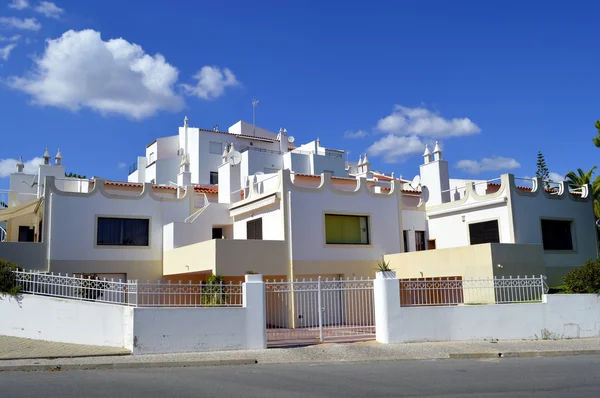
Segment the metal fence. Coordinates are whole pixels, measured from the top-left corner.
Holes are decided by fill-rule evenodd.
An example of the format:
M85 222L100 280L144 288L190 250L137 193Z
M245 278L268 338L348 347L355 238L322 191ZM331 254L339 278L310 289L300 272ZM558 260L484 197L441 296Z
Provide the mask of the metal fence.
M140 307L243 307L243 283L222 283L218 284L196 283L147 282L141 283L135 280L129 281L102 278L92 275L73 276L33 271L14 271L15 283L20 284L22 293L66 298L80 300Z
M160 282L150 283L138 283L138 306L145 307L243 307L243 287L242 283L222 283L218 284L194 283L182 283Z
M318 280L274 281L265 283L266 299L266 314L267 340L270 345L277 345L296 344L300 342L348 341L362 340L374 338L375 332L374 293L372 280L353 279L339 280Z
M15 280L21 287L21 292L37 295L51 296L81 300L135 306L137 298L136 293L137 290L135 281L126 281L110 279L101 279L90 276L82 276L76 277L65 275L32 271L15 271Z
M537 303L542 302L543 296L548 290L545 276L510 277L469 279L457 277L399 279L401 306L411 307L426 306L475 305L521 303Z

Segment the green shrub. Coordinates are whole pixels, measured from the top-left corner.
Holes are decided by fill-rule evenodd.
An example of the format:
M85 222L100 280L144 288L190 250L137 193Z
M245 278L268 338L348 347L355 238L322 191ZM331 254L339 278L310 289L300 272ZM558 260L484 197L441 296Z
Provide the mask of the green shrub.
M213 306L220 305L226 303L227 297L225 293L225 286L223 283L223 276L211 274L207 278L206 283L203 288L202 293L201 299L201 303L206 306Z
M103 297L104 290L109 288L109 284L98 276L98 274L92 274L82 274L81 288L78 292L78 295L83 298L89 300L96 300Z
M564 281L566 286L571 293L600 293L600 259L596 259L595 261L589 260L581 267L574 269L565 276Z
M13 297L18 295L21 291L21 287L17 280L17 276L14 271L20 271L24 270L16 264L9 261L5 259L0 258L0 296L9 295Z

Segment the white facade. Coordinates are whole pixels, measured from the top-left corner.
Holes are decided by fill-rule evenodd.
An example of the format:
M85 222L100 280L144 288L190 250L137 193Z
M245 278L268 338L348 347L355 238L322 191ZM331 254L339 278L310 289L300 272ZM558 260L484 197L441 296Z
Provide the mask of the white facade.
M0 253L18 261L17 239L22 226L35 230L33 241L43 247L20 257L29 263L43 255L43 263L28 267L68 273L87 272L121 274L134 279L158 279L164 275L162 265L166 252L185 248L217 237L238 240L260 239L287 242L287 258L281 258L281 276L319 275L373 276L377 261L385 255L431 249L453 248L480 243L533 244L545 245L541 225L544 219L569 221L571 230L572 248L568 250L545 250L545 267L558 278L569 270L598 255L590 188L583 187L575 192L563 184L547 193L539 180L530 180L531 188L517 186L514 176L506 174L497 181L476 181L450 179L448 165L438 145L432 151L426 150L418 179L411 183L372 170L366 154L355 164L347 164L344 152L322 147L319 139L293 148L285 129L276 134L241 121L222 132L189 127L187 118L178 135L161 138L150 144L131 170L128 184L100 180L65 179L62 162L43 164L36 175L27 175L19 171L11 176L11 190L8 194L9 209L0 211L0 222L7 220L7 239L12 244L0 246ZM149 223L148 246L105 247L97 245L98 217L147 219ZM326 242L325 215L357 216L366 239L359 244L330 244ZM483 223L491 223L498 230L486 231L475 239L473 234ZM240 264L238 269L259 268L260 264ZM19 210L18 218L11 214L11 208ZM19 208L26 200L31 199L31 205Z

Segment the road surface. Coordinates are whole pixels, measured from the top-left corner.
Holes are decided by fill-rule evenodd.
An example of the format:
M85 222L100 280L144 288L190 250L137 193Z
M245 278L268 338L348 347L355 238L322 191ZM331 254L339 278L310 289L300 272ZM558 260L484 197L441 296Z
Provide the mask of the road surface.
M472 360L404 361L389 362L385 361L353 363L262 365L152 369L106 370L48 372L0 372L0 396L7 397L200 397L207 396L236 397L418 397L600 397L600 357L579 356L572 357L499 359L482 361Z

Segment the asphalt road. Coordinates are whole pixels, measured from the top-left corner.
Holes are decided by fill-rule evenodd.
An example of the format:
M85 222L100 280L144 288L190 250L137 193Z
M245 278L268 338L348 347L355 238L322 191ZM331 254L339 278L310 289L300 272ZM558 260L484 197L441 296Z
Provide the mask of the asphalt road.
M61 372L0 372L0 397L23 397L202 397L206 396L235 397L424 397L600 397L600 357L580 356L572 357L506 359L481 361L463 360L412 361L353 363L268 365L122 370L65 371Z

